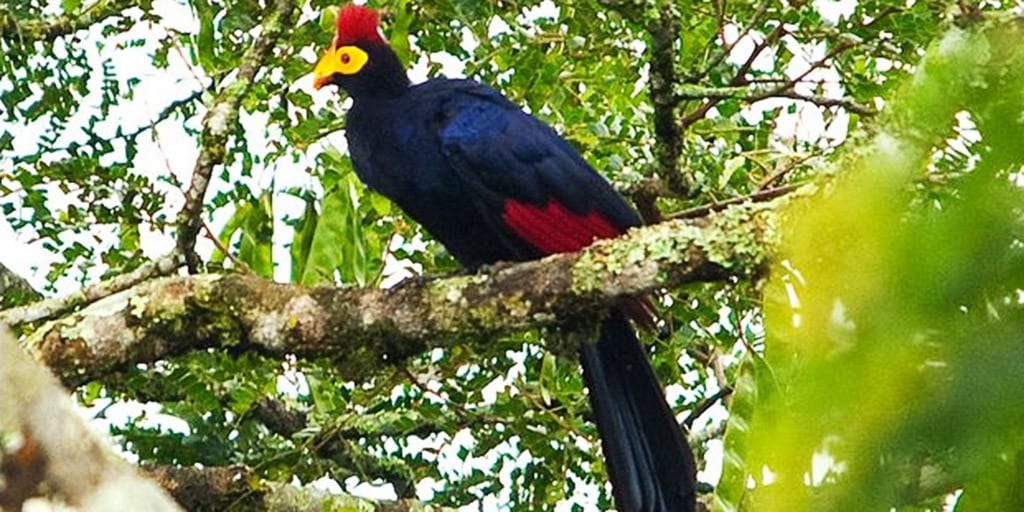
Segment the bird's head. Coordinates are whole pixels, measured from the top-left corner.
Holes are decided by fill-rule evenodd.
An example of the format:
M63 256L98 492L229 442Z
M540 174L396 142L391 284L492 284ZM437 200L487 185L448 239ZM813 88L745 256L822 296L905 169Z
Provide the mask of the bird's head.
M342 7L338 12L335 39L314 68L314 85L316 89L332 84L339 86L355 98L364 97L388 97L400 95L410 85L407 76L396 54L384 39L379 26L379 17L376 11L368 7L350 4Z

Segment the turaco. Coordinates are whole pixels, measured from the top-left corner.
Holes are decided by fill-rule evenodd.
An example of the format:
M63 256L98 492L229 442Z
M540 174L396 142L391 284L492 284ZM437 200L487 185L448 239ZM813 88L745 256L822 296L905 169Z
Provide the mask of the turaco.
M366 7L348 4L339 10L335 40L315 67L315 88L335 84L354 100L347 114L346 134L354 169L365 184L388 197L438 240L469 270L493 262L530 260L554 253L577 251L597 239L614 237L641 223L638 216L612 187L553 129L523 111L491 87L469 80L439 78L413 86L394 51L380 34L378 12ZM695 507L695 464L693 455L662 393L647 356L629 320L650 324L650 309L635 299L611 310L601 324L599 339L580 348L579 354L618 509L623 512L692 511Z

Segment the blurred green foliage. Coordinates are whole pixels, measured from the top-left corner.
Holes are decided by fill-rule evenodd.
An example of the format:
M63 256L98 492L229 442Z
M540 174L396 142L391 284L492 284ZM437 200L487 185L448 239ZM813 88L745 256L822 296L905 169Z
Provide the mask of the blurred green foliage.
M900 88L870 142L836 160L840 177L813 197L796 200L785 211L784 247L766 294L766 361L747 367L757 385L744 388L753 404L736 434L745 438L746 453L735 453L755 486L740 478L719 489L719 510L850 510L940 510L950 492L963 491L955 510L1020 510L1024 505L1021 489L1024 404L1019 385L1024 377L1024 253L1020 179L1024 164L1024 89L1024 53L1018 44L1024 27L1016 22L967 31L954 28L930 45L913 78ZM922 190L921 180L937 176L946 146L957 139L970 146L971 158L939 192Z
M627 194L682 169L687 189L659 190L657 204L663 216L782 185L818 181L821 197L795 199L783 213L784 249L768 283L741 281L668 290L660 305L666 333L651 342L656 373L673 387L670 404L690 425L697 453L725 451L717 488L702 497L719 510L939 510L948 494L962 489L961 510L1020 509L1020 421L1019 281L1020 59L1017 28L1000 28L998 8L937 0L906 2L860 0L846 17L824 16L818 7L833 2L568 0L542 8L540 1L388 0L370 3L384 10L384 31L403 59L435 76L454 57L466 75L490 83L564 134L598 170ZM385 367L371 379L353 383L326 361L276 360L229 351L207 351L123 372L77 390L82 403L155 402L188 425L187 432L155 426L142 415L114 428L118 439L143 461L187 465L243 464L274 481L333 479L391 486L396 494L453 506L485 501L516 510L589 509L580 489L597 486L599 509L612 506L576 363L543 351L547 331L422 355L402 368ZM17 0L0 5L0 210L21 239L51 251L56 262L40 266L49 290L133 269L144 261L146 240L173 240L172 224L194 162L174 147L199 146L199 127L212 92L228 84L273 2L252 0L66 1ZM204 207L217 242L205 260L210 271L248 271L308 285L373 286L381 282L387 260L434 276L456 270L454 260L387 201L359 185L344 148L324 136L343 128L344 98L319 101L300 86L331 34L333 0L299 2L302 14L260 69ZM678 169L662 168L653 122L654 38L666 14L679 24L668 45L678 99L667 112L680 128ZM297 430L272 424L261 405L269 399L301 415ZM160 107L150 122L125 124L122 110L144 100ZM860 112L886 106L876 119L840 105L792 100L786 94L841 99ZM684 94L694 87L731 92L715 99ZM54 19L70 23L52 35L40 30ZM152 70L119 69L140 56ZM814 455L836 461L811 472ZM32 130L42 135L28 144L17 136ZM305 186L284 178L308 174Z

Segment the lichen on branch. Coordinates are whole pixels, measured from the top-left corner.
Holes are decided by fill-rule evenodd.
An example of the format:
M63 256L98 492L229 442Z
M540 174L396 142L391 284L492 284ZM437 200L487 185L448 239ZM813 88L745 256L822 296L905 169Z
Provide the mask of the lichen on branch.
M28 350L51 367L67 385L77 385L135 364L144 363L207 347L331 358L350 379L365 377L383 365L396 364L429 348L461 343L485 343L499 335L539 327L579 327L591 324L601 311L628 296L641 295L663 287L756 274L764 265L774 241L774 210L772 202L735 207L699 220L678 220L633 230L619 239L598 242L579 253L554 255L542 260L497 267L485 273L411 282L390 290L368 289L309 288L272 282L250 275L204 275L171 277L148 281L39 328L28 340Z

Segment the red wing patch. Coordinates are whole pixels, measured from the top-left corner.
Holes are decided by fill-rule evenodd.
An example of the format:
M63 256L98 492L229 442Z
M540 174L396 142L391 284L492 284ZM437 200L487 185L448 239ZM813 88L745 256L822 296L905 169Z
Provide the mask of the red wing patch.
M596 210L592 210L585 215L576 214L568 210L556 201L552 200L544 206L538 206L506 199L502 216L505 223L512 231L543 254L549 254L576 251L592 243L594 239L615 237L623 232L618 229Z
M556 201L552 200L543 207L506 199L502 216L505 223L514 233L544 254L550 254L576 251L590 244L596 239L616 237L623 232L612 224L596 210L592 210L585 215L578 215L568 210ZM625 299L620 305L628 316L644 328L653 330L656 324L656 316L653 302L647 297Z

